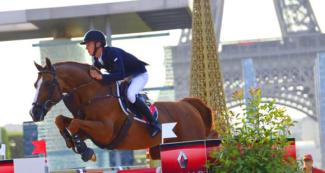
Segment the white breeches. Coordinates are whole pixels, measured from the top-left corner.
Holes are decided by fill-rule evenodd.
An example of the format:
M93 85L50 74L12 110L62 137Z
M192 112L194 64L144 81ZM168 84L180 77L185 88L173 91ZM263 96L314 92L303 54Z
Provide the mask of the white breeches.
M146 72L141 74L140 74L133 78L132 77L131 83L129 87L127 92L127 96L129 100L131 103L135 103L136 99L136 94L137 94L143 89L146 84L148 80L148 73Z

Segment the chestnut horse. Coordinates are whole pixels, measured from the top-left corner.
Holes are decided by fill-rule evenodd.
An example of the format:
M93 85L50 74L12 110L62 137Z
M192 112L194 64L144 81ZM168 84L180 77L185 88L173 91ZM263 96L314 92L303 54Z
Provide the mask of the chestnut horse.
M42 121L51 107L63 99L66 106L72 114L73 118L66 117L62 115L56 117L55 122L68 147L79 153L84 161L93 160L96 158L93 150L87 147L83 140L87 139L91 139L93 143L102 148L112 149L130 150L152 148L161 144L161 133L152 138L148 132L148 128L145 123L129 118L124 113L121 108L115 91L116 83L108 84L104 84L90 77L89 70L94 67L90 65L74 62L64 62L53 64L46 57L46 64L44 67L35 63L38 70L38 77L35 86L37 90L30 114L35 122ZM185 98L176 102L154 102L159 114L158 122L162 123L177 122L174 131L177 137L166 139L165 142L173 142L206 139L211 130L212 124L212 111L202 101L196 98ZM150 150L150 154L153 159L159 159L159 150ZM119 137L120 133L124 133L124 137ZM126 128L127 126L128 130L122 130Z

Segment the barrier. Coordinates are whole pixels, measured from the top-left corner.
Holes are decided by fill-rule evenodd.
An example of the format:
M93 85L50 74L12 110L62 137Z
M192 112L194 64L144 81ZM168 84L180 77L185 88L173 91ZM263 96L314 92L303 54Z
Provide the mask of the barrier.
M65 170L53 171L50 173L85 173L83 172L92 173L157 173L161 172L166 173L204 173L208 172L205 166L208 160L215 159L210 157L209 157L211 152L217 150L222 141L214 139L215 140L200 140L196 141L182 142L163 144L160 146L161 154L161 168L125 167L120 167L101 169L77 169ZM47 173L45 161L45 158L27 158L23 159L19 159L0 161L0 173L26 173L26 169L27 167L29 172L38 173ZM287 151L285 157L291 157L296 159L296 155L295 140L291 138L287 140L291 143L283 150Z
M161 167L163 173L189 173L187 172L196 173L204 173L208 172L205 166L208 160L212 161L215 159L210 157L211 152L217 150L221 143L220 140L215 139L213 140L200 140L196 141L182 142L163 144L160 146L161 154ZM285 158L290 157L296 159L296 153L295 142L294 138L288 138L289 144L284 150L288 152L286 152Z
M6 160L0 161L0 173L26 173L26 169L28 169L29 172L36 173L47 173L46 167L45 160L44 158L21 158L23 159Z
M163 173L179 173L196 172L194 173L201 172L208 172L205 166L208 159L210 159L209 155L212 150L217 149L221 142L220 140L200 140L198 141L182 142L174 143L162 144L160 148L161 150L161 165Z
M126 170L122 170L117 172L118 173L156 173L157 169L160 169L158 168L145 168L143 169Z
M63 170L51 171L51 173L155 173L159 172L160 168L132 168L128 169L118 168L105 168L103 169L71 169ZM124 170L119 170L119 169L123 169Z
M13 160L3 160L1 161L0 162L0 172L3 173L14 173L14 168L13 164L14 166Z

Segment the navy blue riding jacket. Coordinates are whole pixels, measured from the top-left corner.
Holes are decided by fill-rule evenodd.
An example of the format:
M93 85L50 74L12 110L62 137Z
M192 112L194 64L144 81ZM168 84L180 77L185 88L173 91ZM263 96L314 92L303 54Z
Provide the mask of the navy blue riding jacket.
M143 73L147 71L145 67L148 64L138 59L133 55L119 48L113 47L104 47L101 59L102 59L102 63L96 58L94 56L94 61L93 65L97 67L98 69L102 69L102 68L106 69L109 74L103 74L103 79L101 80L105 83L108 83L124 79L126 77L135 76L139 74Z

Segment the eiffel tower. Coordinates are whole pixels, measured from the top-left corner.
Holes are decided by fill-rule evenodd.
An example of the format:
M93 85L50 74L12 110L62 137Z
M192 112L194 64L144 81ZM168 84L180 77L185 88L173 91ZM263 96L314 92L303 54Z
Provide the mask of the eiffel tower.
M190 96L201 98L203 100L208 104L213 111L216 111L216 117L214 117L215 127L218 131L218 127L225 125L222 115L226 110L226 105L223 85L223 81L220 69L219 57L218 56L217 47L213 25L210 4L210 0L194 0L193 8L192 29L192 54L190 80Z
M289 107L301 112L307 115L306 121L299 123L299 129L303 129L304 133L299 133L299 138L303 139L307 136L315 142L315 149L312 153L315 159L314 164L325 166L325 78L325 34L320 29L309 0L273 0L274 5L282 35L282 38L277 38L270 40L253 40L245 42L237 42L225 44L221 44L220 61L222 68L223 83L227 106L229 109L234 108L239 105L231 97L233 92L244 88L249 77L255 80L258 86L262 88L264 101L275 99L279 105ZM175 77L175 92L176 100L189 95L190 89L188 85L190 77L190 63L191 31L183 30L180 40L186 40L181 42L180 41L178 46L170 47L173 57L173 70ZM216 32L220 32L224 0L211 0L212 12L214 16ZM254 69L256 76L248 75L244 75L246 69ZM251 59L249 65L243 66L245 59ZM313 129L312 132L307 132L306 128ZM217 43L219 36L217 33Z

